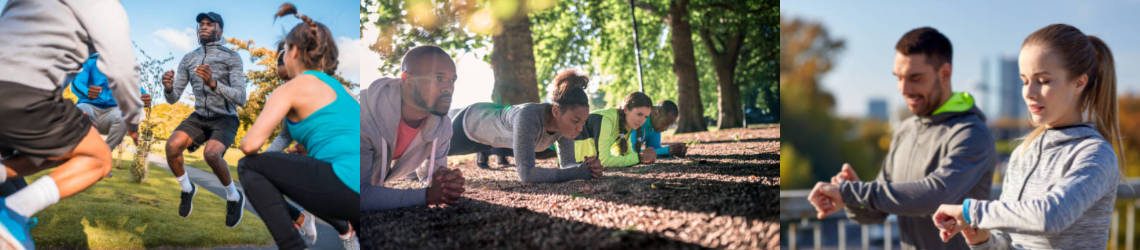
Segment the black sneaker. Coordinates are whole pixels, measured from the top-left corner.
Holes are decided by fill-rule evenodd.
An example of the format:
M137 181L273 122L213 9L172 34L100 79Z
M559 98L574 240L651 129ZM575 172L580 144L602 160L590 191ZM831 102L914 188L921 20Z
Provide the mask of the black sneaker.
M192 206L193 208L192 202L193 198L196 194L197 189L195 185L191 183L192 190L189 193L185 192L181 192L181 200L179 208L179 215L183 217L188 217L192 211Z
M241 222L243 214L243 210L245 202L245 198L244 193L238 191L239 199L236 201L227 201L226 220L226 225L232 228L237 226Z

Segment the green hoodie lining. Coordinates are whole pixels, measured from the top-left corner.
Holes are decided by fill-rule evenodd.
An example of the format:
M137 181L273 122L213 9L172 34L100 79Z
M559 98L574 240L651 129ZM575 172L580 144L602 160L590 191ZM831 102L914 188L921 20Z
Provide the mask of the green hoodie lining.
M962 112L966 111L970 109L974 106L974 99L969 93L963 92L957 92L952 94L950 98L932 113L932 115L937 115L941 113L950 112Z

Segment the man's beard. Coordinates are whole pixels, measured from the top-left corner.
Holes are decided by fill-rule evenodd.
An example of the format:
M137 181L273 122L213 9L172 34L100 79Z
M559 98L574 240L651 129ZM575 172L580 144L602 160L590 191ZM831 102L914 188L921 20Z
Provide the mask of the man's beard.
M204 45L211 42L218 40L218 33L217 31L213 31L208 35L204 37L203 36L199 36L199 41L200 45Z
M429 106L426 101L423 97L421 93L422 93L418 88L414 88L413 102L422 109L426 110L431 114L441 116L446 116L448 111L446 106L442 111L437 110L433 107ZM448 93L436 98L435 104L439 104L444 97L449 97Z
M934 88L930 94L924 98L926 102L926 109L923 115L919 116L927 116L925 117L933 116L938 107L944 103L940 102L946 100L940 100L942 95L941 88L941 83L940 79L936 78L934 80ZM940 99L934 99L938 97Z

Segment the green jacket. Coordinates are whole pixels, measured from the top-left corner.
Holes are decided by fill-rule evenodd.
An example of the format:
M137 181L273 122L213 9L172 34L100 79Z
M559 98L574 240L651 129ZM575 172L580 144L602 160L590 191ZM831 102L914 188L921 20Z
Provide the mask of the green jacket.
M639 156L633 148L633 143L627 143L625 153L621 154L620 143L622 140L629 141L629 130L621 134L619 126L618 109L612 108L592 111L588 118L582 133L575 139L574 144L575 161L582 162L585 157L597 156L601 164L605 167L628 167L640 163Z

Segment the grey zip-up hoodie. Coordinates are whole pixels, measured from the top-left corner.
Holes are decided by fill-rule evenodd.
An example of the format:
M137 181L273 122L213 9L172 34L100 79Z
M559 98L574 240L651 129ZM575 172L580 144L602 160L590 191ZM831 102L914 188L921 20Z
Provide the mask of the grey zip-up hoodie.
M961 236L956 236L948 243L943 243L930 217L940 204L959 203L966 197L985 199L989 197L993 171L997 157L992 136L985 124L983 114L974 106L971 98L956 95L945 105L956 106L957 110L943 112L927 117L912 117L902 122L893 136L888 154L884 160L881 172L875 181L865 182L843 182L840 186L840 191L850 217L860 223L881 223L888 214L897 214L902 249L965 249L967 245Z
M1000 197L997 201L971 200L965 210L971 226L991 230L991 240L972 248L979 249L1106 249L1109 238L1110 222L1118 186L1121 177L1116 156L1112 147L1091 125L1077 125L1068 127L1049 129L1031 142L1022 143L1014 152L1005 173Z
M246 79L241 58L238 53L223 46L223 39L207 43L186 54L181 60L175 73L175 77L172 91L164 91L164 96L168 103L172 104L178 101L188 83L191 85L193 94L195 98L195 113L201 116L209 118L221 116L237 116L237 106L244 106L247 100L246 91ZM212 78L217 84L215 89L211 89L205 85L204 81L194 73L196 68L204 63L208 64L211 70Z
M397 78L382 78L373 82L369 88L360 92L361 112L361 211L392 209L426 204L426 189L394 189L383 186L386 182L407 176L423 166L425 174L420 176L422 181L429 182L435 169L446 167L448 151L452 134L451 121L445 116L430 115L420 127L418 134L410 143L399 159L390 160L396 147L398 125L401 118L401 81Z
M136 59L130 39L128 18L121 4L114 0L11 0L5 5L0 20L0 82L8 82L49 91L59 90L72 81L86 59L92 54L97 52L101 55L97 60L97 66L107 78L114 97L127 122L134 126L140 121L142 103L138 85L139 79Z

